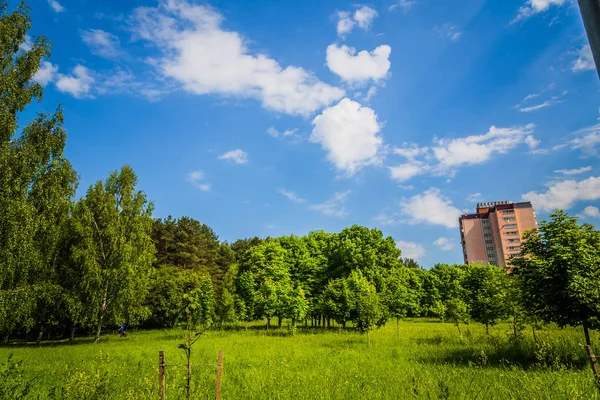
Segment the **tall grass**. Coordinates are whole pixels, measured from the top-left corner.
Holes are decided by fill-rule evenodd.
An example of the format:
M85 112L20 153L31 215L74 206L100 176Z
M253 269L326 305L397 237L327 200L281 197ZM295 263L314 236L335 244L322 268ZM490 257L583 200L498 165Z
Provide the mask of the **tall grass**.
M372 333L372 348L367 348L366 337L348 329L339 335L336 330L300 329L295 336L288 336L285 330L268 333L256 326L248 330L209 331L194 347L192 358L193 364L215 364L219 348L225 351L222 399L404 399L417 398L440 399L600 399L587 363L582 345L584 335L578 330L549 328L537 333L537 344L529 333L515 340L508 325L499 325L486 335L484 326L473 324L463 328L461 337L453 325L424 320L401 322L401 338L397 340L395 322ZM166 350L167 399L184 398L186 371L184 353L176 348L183 338L180 330L130 332L124 339L110 334L95 345L88 339L81 339L71 346L46 344L40 348L23 345L0 346L0 362L13 354L11 364L20 361L17 368L5 363L0 382L0 387L29 385L24 398L109 399L117 398L134 399L157 398L157 378L158 350ZM215 366L195 366L193 372L193 399L214 398Z

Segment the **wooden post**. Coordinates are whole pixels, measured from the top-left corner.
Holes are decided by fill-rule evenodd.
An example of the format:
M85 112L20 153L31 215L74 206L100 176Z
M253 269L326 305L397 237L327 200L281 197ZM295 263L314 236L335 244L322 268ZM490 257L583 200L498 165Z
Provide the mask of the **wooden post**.
M587 325L584 325L584 332L586 340L586 348L590 361L591 367L593 371L595 379L597 384L600 385L600 371L596 359L595 355L592 348L591 342Z
M223 350L220 350L218 354L217 372L216 379L216 400L220 400L221 396L221 381L222 377L223 359Z
M158 372L159 376L159 396L160 400L164 400L165 398L165 384L164 379L165 381L164 368L165 365L164 360L164 351L159 351L159 368Z

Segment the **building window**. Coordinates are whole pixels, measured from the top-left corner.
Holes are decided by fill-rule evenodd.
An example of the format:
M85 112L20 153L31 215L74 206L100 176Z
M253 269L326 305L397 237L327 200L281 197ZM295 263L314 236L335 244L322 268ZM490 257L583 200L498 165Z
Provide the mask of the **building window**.
M505 214L514 214L514 210L510 209L512 210L504 210L500 213Z
M508 249L510 251L520 251L521 247L519 246L509 246Z
M503 228L517 228L517 225L515 224L508 224L503 226L505 227Z
M516 217L506 217L505 216L504 221L516 221Z
M508 239L507 242L510 243L519 243L520 241L520 239L516 238L514 239Z
M508 231L504 233L507 235L518 235L518 231Z

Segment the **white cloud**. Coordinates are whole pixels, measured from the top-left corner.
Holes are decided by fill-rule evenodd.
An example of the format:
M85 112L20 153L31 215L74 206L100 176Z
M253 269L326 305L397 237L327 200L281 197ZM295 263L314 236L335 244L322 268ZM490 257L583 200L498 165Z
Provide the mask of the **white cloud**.
M203 182L205 177L203 171L193 171L189 173L186 180L189 182L198 189L202 191L209 192L211 188L211 185Z
M433 137L434 144L430 147L421 147L415 144L405 144L400 148L394 148L393 152L406 158L408 162L395 167L390 167L391 177L400 181L405 181L415 176L430 173L434 175L443 175L454 176L458 167L483 163L491 159L493 155L506 153L521 144L525 143L532 149L539 145L539 141L532 136L534 125L530 125L507 128L498 128L492 125L488 132L484 134L464 137L441 139Z
M434 31L442 38L446 38L453 42L458 42L462 36L463 32L459 30L455 24L447 23L442 26L435 26Z
M592 126L582 129L573 133L579 137L577 137L569 141L568 144L572 149L577 150L581 150L584 155L589 156L597 155L597 151L596 147L600 144L600 124Z
M337 30L338 36L343 37L350 32L351 32L355 25L355 23L350 13L346 11L341 11L337 13L338 20L337 25Z
M530 105L527 106L523 105L518 105L514 107L521 112L525 112L526 113L534 111L548 107L557 104L564 102L565 101L558 96L553 96L551 99L538 104Z
M232 161L237 164L244 164L248 163L248 153L240 149L236 149L227 152L219 156L218 159L224 160L228 160Z
M33 43L30 35L26 34L24 38L24 41L20 44L19 49L23 51L27 51L31 50Z
M533 15L547 11L551 6L561 6L566 3L566 0L527 0L525 5L521 6L518 13L517 17L512 21L513 23L530 17Z
M373 21L379 14L373 9L367 6L362 6L354 12L354 19L360 28L366 30L370 29Z
M387 225L396 224L402 222L395 215L391 215L386 213L381 213L381 214L374 218L374 220L378 222L382 225Z
M600 218L600 209L597 207L593 206L589 206L585 208L584 209L580 215L577 215L581 218L592 218L597 219L595 218Z
M536 139L531 135L529 135L525 138L525 142L530 149L532 149L532 150L537 148L541 142L540 140Z
M442 237L433 242L437 246L442 250L447 251L451 251L454 247L454 243L451 239L443 237Z
M536 98L540 96L540 94L534 93L535 94L530 94L526 96L523 100L523 102L527 101L528 100L532 100L530 99Z
M37 71L32 78L32 80L44 86L53 81L55 77L58 70L58 67L47 61L42 61L40 67Z
M274 127L270 127L266 130L268 134L274 137L281 137L279 136L285 137L294 136L297 131L297 129L289 129L281 132L277 131Z
M571 70L574 72L579 72L593 70L596 68L591 49L590 45L584 45L579 51L578 57L573 63Z
M402 257L417 260L421 258L426 254L426 249L421 245L413 242L398 240L400 241L396 241L396 247L402 252Z
M66 11L66 9L56 0L48 0L48 3L53 10L54 12L59 13Z
M151 60L151 65L155 66L159 73L180 83L186 91L197 95L212 94L258 99L265 108L279 112L295 115L309 115L343 97L344 91L320 81L312 74L302 68L294 66L283 67L275 60L264 54L253 54L247 46L247 42L238 32L225 30L221 26L224 17L212 8L194 4L185 0L172 0L162 2L156 7L138 7L130 20L135 37L153 43L161 52L160 56Z
M592 170L591 166L586 166L588 167L583 167L576 169L567 169L555 170L554 172L569 176L583 173L588 172Z
M83 41L90 49L92 53L102 57L111 59L119 56L122 52L119 38L113 34L102 30L94 29L90 29L81 32L81 36Z
M313 129L310 139L311 142L320 143L328 153L328 159L339 169L351 174L368 164L375 162L382 144L382 139L377 135L381 128L374 111L367 107L363 107L358 103L345 98L336 105L326 109L312 121Z
M92 88L91 85L95 82L95 78L91 75L91 71L87 68L78 64L72 71L72 75L57 74L58 78L55 84L59 91L70 94L76 98L83 98L92 96L90 92Z
M306 200L297 195L295 192L290 191L283 188L280 188L276 191L280 194L286 197L293 202L298 203L304 203Z
M337 23L336 28L339 37L343 38L357 26L365 31L370 29L374 20L379 14L373 9L367 6L361 6L353 13L346 11L341 11L337 12Z
M373 96L377 93L377 88L376 86L372 86L368 89L367 93L363 99L362 99L363 101L368 103Z
M509 128L498 128L492 125L488 132L482 135L475 135L462 138L442 139L435 140L437 145L433 150L434 156L440 163L438 167L442 172L463 165L473 165L482 163L488 160L496 153L505 153L522 143L526 141L527 137L531 135L534 125L529 123L529 125Z
M391 11L398 7L400 7L405 13L409 13L413 6L417 4L417 0L399 0L398 4L394 4L390 6L388 10Z
M522 199L531 202L534 208L543 211L552 211L555 209L561 209L566 210L579 201L591 201L600 199L600 177L591 177L581 181L567 180L549 185L545 193L539 193L532 191L522 195Z
M441 195L440 190L436 188L432 188L420 194L414 196L407 200L402 201L400 205L400 210L401 214L407 217L410 224L416 224L423 223L435 225L441 225L450 228L456 228L458 225L458 219L461 214L460 210L452 205L452 201Z
M375 80L379 80L385 78L389 72L390 66L389 57L391 53L391 47L387 45L380 45L371 52L364 50L357 53L355 49L344 45L339 47L335 43L327 47L326 61L329 69L346 81L362 82L370 79Z
M341 218L347 216L347 212L342 205L345 203L346 198L351 191L350 190L343 192L338 192L330 199L322 203L309 206L309 209L320 212L328 216L333 216Z
M475 203L480 201L483 199L483 195L480 193L474 193L469 195L468 195L466 199L468 202Z
M411 179L415 176L420 175L428 171L428 167L417 161L406 163L393 167L389 167L390 173L391 178L399 182L404 182Z

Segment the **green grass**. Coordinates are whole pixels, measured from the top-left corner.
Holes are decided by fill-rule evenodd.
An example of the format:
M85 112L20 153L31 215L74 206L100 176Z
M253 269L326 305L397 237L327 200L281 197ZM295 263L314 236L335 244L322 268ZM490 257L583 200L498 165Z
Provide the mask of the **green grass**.
M453 325L424 320L400 322L401 338L397 339L395 321L372 333L372 346L367 349L366 336L350 331L299 330L294 337L285 336L286 331L272 331L271 336L257 327L248 331L210 331L194 345L193 364L216 363L218 350L223 348L225 356L222 395L223 399L506 399L600 399L600 392L595 386L582 344L583 334L577 329L546 329L538 333L538 345L534 344L529 332L518 342L512 341L510 327L504 324L491 329L488 337L483 326L476 324L462 327L462 337ZM0 363L13 354L13 360L21 360L22 378L12 378L15 382L33 380L33 390L27 398L47 398L52 388L56 388L55 398L91 399L104 398L157 398L157 378L158 350L165 350L167 364L185 364L184 354L176 346L182 342L182 330L128 332L128 337L120 338L115 334L104 335L99 344L94 344L88 339L79 339L75 345L45 345L40 348L29 345L6 345L0 348ZM195 399L214 398L215 368L210 366L194 367L193 384ZM183 398L186 367L169 365L167 369L167 399ZM598 342L598 335L594 333L593 340ZM6 383L11 379L0 377Z

